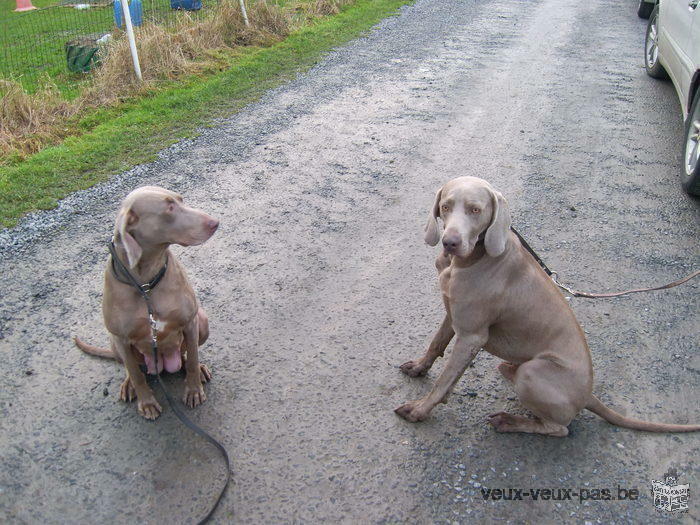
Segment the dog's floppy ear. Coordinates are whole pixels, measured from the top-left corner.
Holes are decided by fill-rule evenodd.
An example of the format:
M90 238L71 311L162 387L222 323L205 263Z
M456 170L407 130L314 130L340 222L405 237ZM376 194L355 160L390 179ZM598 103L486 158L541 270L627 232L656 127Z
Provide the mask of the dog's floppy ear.
M425 235L424 239L427 244L431 246L435 246L438 243L440 236L439 226L437 220L439 216L442 188L437 192L433 206L429 215L428 221L425 227Z
M496 257L502 254L505 249L506 242L511 222L511 217L508 204L504 197L498 191L492 191L492 204L493 212L491 222L486 231L484 242L486 252L492 257Z
M126 261L129 267L132 268L137 264L142 254L142 248L134 238L127 230L127 227L132 225L138 221L137 215L129 208L122 208L119 213L116 220L114 235L115 240L120 241L126 252L128 261Z

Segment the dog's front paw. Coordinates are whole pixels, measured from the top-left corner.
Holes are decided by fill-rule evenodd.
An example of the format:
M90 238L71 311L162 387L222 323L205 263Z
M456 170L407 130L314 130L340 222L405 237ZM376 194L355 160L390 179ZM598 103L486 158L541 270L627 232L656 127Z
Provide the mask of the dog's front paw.
M427 371L429 367L424 364L422 360L412 360L405 363L400 366L400 370L405 374L411 377L416 377L424 375Z
M183 403L190 408L194 408L200 405L206 401L206 396L204 390L201 383L193 386L188 384L185 385L185 393L183 397Z
M159 417L160 413L162 412L162 408L152 395L150 392L148 396L139 397L137 405L139 414L145 418L150 420L154 420Z
M395 413L410 422L417 422L422 421L427 418L429 411L424 409L419 401L414 401L412 402L408 402L395 409Z

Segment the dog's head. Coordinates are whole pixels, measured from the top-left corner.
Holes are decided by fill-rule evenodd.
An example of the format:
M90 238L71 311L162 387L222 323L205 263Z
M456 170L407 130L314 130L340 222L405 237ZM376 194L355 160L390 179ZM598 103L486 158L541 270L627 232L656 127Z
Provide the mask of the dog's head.
M482 179L474 177L459 177L448 182L438 191L425 230L425 242L434 247L441 239L446 253L459 257L466 257L470 255L479 240L483 238L487 254L493 257L500 256L504 252L511 219L508 204L502 195L493 189L489 183ZM441 219L444 225L444 232L441 237L438 219Z
M132 191L124 200L116 218L114 234L115 241L123 246L127 255L129 268L135 267L142 255L144 249L173 244L188 246L202 244L212 236L218 227L219 221L199 210L186 206L179 194L160 187L146 186Z

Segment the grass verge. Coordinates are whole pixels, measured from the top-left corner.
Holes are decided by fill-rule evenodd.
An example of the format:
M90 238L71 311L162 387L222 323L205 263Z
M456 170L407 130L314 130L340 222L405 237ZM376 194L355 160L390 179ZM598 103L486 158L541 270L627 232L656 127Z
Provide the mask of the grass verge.
M118 105L91 111L72 124L81 134L67 137L61 144L47 148L13 165L0 166L0 225L7 227L15 225L19 217L30 211L55 207L58 200L73 191L89 187L135 165L153 160L158 151L181 138L193 135L197 128L217 117L229 115L258 98L266 91L290 79L299 72L311 67L329 50L358 36L411 0L358 0L338 14L322 19L291 34L285 40L266 48L238 48L234 54L226 57L228 68L224 71L207 76L196 75L165 85L146 95L128 100Z

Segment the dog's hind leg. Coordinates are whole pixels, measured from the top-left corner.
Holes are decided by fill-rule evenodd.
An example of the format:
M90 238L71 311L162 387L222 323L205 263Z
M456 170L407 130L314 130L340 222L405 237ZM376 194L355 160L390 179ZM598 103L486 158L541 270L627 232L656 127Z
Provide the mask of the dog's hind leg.
M514 380L515 375L519 366L505 361L500 363L497 367L498 371L500 372L505 379L512 383Z
M513 375L514 388L522 405L534 414L536 418L528 418L501 412L489 416L489 421L498 432L517 432L536 433L560 437L568 435L567 426L583 407L577 405L575 399L585 399L586 384L579 384L575 375L546 359L535 359L517 366ZM504 363L498 368L507 379L512 371L512 365Z
M209 336L209 328L208 317L204 309L200 307L197 312L198 324L198 346L202 346L207 340Z
M200 307L197 313L198 335L198 346L203 345L207 340L209 336L209 328L208 317L204 309ZM210 381L212 377L211 371L206 364L199 362L200 376L201 383L206 383ZM184 368L187 369L187 348L184 340L181 348L182 360Z
M538 418L531 418L505 413L507 412L499 412L494 414L489 415L488 420L494 427L497 432L514 432L535 433L558 437L563 437L568 435L568 427L549 421L545 421Z

